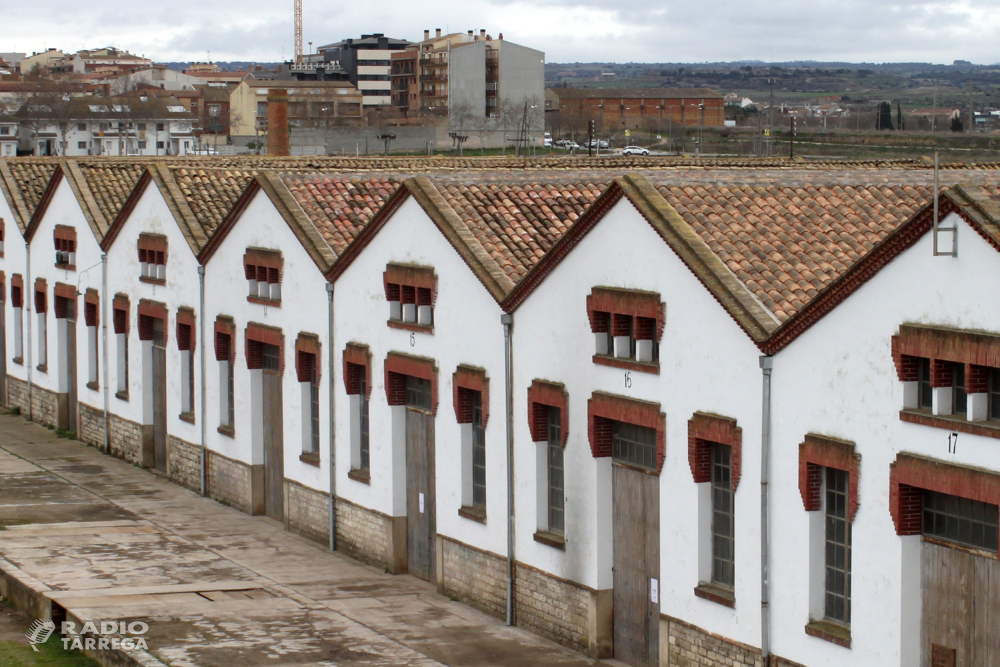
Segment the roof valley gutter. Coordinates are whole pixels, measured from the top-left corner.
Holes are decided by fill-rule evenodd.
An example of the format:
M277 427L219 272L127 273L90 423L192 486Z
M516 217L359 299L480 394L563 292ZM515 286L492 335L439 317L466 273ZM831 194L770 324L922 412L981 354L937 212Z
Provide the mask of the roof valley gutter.
M103 384L104 419L104 454L110 454L110 431L109 396L108 327L108 319L107 315L108 301L107 252L101 254L102 272L102 292L101 303L102 311L101 315L102 333L102 349L103 362L102 366Z
M31 280L31 267L30 242L25 242L26 254L26 278L25 285L26 289L22 291L22 305L26 300L28 305L27 330L26 346L27 366L27 408L28 420L32 421L32 386L33 382L32 363L32 344L33 340L32 331L32 317L35 311L33 306L35 293ZM29 291L30 295L26 298L24 291Z
M770 641L771 637L769 595L769 482L771 431L771 385L773 362L773 356L761 355L758 360L762 373L762 411L761 434L761 469L760 473L761 487L761 647L762 657L765 665L769 664L771 651Z
M512 381L512 332L513 316L509 313L503 313L500 318L504 329L505 347L505 378L507 461L507 501L508 509L507 546L507 569L506 622L509 627L515 624L514 612L515 516L514 511L514 467Z
M199 336L202 340L200 355L200 392L201 450L200 473L200 492L203 497L207 495L207 437L206 422L207 416L206 399L206 354L207 340L205 336L205 264L199 264L198 269L200 288Z
M329 422L330 426L329 483L330 487L328 512L329 516L329 549L332 553L336 548L336 530L335 503L336 485L335 446L336 442L335 433L335 405L334 398L335 382L334 373L335 365L334 358L335 354L334 343L334 283L327 281L326 288L328 296L328 334L329 350L328 354L329 378Z

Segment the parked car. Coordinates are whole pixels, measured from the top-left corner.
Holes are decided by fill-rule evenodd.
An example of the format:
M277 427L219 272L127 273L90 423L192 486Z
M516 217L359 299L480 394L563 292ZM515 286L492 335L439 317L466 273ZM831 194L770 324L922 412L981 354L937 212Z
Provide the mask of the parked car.
M609 143L605 140L600 140L594 139L589 141L589 147L594 148L606 149L609 148Z
M622 155L637 155L648 156L650 152L645 148L638 146L626 146L622 151Z

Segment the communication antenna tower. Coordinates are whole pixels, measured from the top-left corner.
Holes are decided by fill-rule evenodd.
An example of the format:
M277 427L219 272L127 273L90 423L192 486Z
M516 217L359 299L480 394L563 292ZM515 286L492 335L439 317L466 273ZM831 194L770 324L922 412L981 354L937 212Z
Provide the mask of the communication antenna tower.
M295 33L294 42L295 62L300 63L303 61L303 55L302 4L302 0L294 0L294 29Z

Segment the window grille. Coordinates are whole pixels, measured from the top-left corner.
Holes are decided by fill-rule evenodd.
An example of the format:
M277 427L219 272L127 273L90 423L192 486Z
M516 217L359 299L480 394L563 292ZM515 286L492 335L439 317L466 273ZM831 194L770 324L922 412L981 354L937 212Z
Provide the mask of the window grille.
M826 504L825 553L826 557L825 574L825 617L849 626L851 615L851 556L852 528L848 516L849 475L847 471L826 467Z
M556 407L547 407L548 469L548 496L549 500L548 515L548 526L550 531L560 533L564 532L564 469L561 421L561 409Z
M942 493L924 490L923 495L923 534L959 544L996 552L998 545L998 507L994 505Z
M651 470L656 470L657 466L656 447L656 433L655 429L619 422L613 422L612 431L612 455L615 460Z
M711 482L712 508L712 583L731 588L734 582L734 536L733 531L734 513L731 474L731 446L713 443L712 448Z
M473 506L485 507L486 501L486 491L485 430L482 423L482 393L478 391L472 391L472 404L472 472Z
M406 406L430 411L432 408L431 381L410 376L406 376L405 385L405 402Z

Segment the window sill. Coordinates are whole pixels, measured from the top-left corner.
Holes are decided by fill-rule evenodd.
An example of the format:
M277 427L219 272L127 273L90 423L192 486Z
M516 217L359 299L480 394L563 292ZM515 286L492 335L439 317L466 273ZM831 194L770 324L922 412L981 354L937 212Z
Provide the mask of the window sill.
M233 426L220 426L217 428L217 432L223 435L231 438L235 438L235 432Z
M267 298L248 296L247 299L248 302L262 305L276 307L280 307L282 301L278 300L274 300Z
M179 418L181 420L193 424L195 423L195 418L194 413L190 412L180 413Z
M43 364L40 364L36 366L36 370L40 371L41 372L47 373L47 365Z
M370 470L366 469L352 469L348 471L348 478L365 484L370 484Z
M993 421L971 422L957 416L932 415L929 411L920 410L904 409L899 414L901 421L965 433L1000 439L1000 422Z
M849 628L838 623L823 620L825 621L812 621L804 627L805 631L808 635L819 638L837 645L850 649L851 647L851 636Z
M458 511L459 516L474 521L484 524L486 524L487 515L485 507L481 506L462 506Z
M618 358L608 355L601 355L595 354L593 357L593 363L618 368L643 372L659 375L660 371L660 367L658 362L640 362L630 359Z
M76 271L76 265L61 264L57 263L54 266L59 269L71 271Z
M316 467L320 467L320 459L318 453L310 452L304 452L300 454L299 459L302 462Z
M735 608L735 597L734 592L717 585L705 583L695 587L694 592L697 597L731 608Z
M405 322L398 320L390 320L387 321L387 325L391 328L424 333L431 334L435 333L433 325L423 325L413 322Z
M99 391L100 388L98 383L96 382L88 382L86 385L87 388L95 391Z
M140 276L139 278L140 282L152 284L156 285L165 286L167 280L162 279Z
M125 401L129 401L129 396L128 392L122 392L120 391L115 393L115 397L121 400Z
M561 534L549 531L538 531L534 533L533 537L536 542L561 550L565 551L565 536Z
M13 363L20 365L23 365L23 357L15 357L12 359Z

